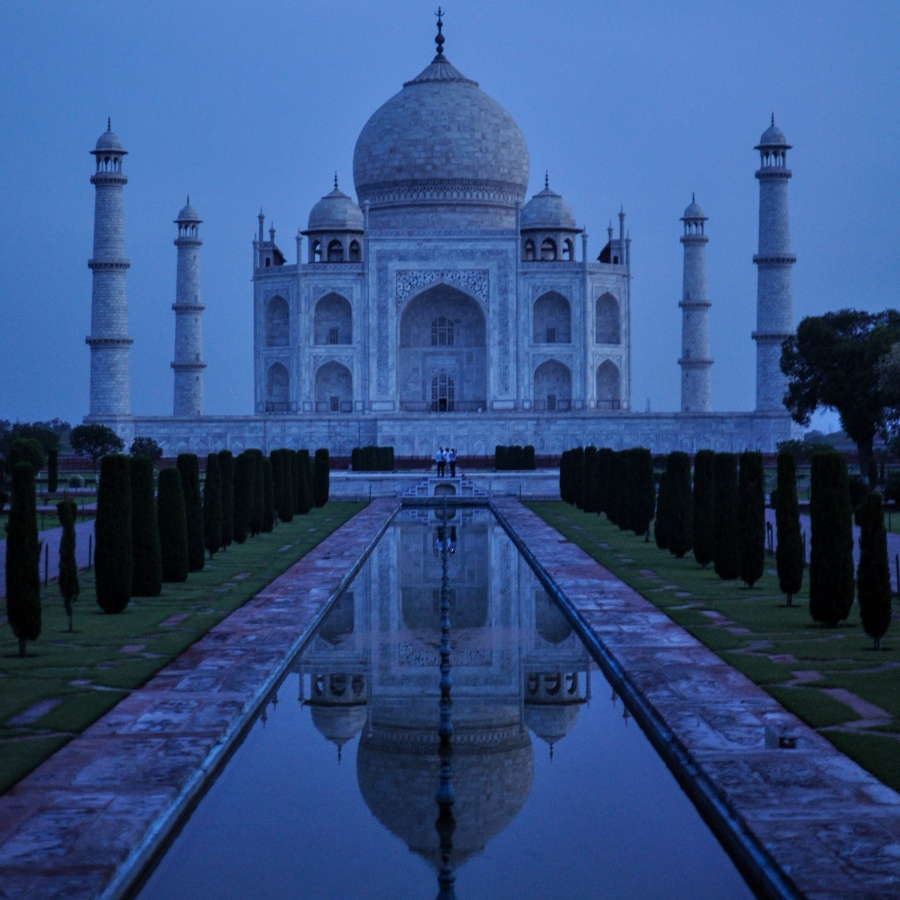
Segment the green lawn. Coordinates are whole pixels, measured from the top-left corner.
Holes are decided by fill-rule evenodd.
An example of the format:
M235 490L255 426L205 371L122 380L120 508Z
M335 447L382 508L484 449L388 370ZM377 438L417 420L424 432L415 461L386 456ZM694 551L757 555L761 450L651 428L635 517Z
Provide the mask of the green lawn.
M690 554L680 560L629 532L621 531L602 516L584 513L562 502L530 502L530 508L728 662L771 693L776 699L883 781L900 791L900 743L890 734L900 731L900 644L899 623L885 636L882 653L875 653L872 642L862 630L857 606L842 625L831 630L813 622L808 612L808 570L803 590L789 609L778 587L774 557L767 557L766 575L751 591L740 582L722 582L710 568L702 569ZM852 708L823 691L841 687L898 718L866 729L847 728L860 717Z
M183 585L165 585L161 597L133 599L121 615L104 615L96 605L92 573L80 573L82 592L75 606L74 634L67 633L63 606L55 584L43 589L43 625L40 640L28 645L29 657L17 658L17 643L4 619L0 634L0 794L134 690L269 583L363 507L364 503L332 502L273 530L217 555L202 572L191 574ZM12 727L8 722L40 701L55 701L55 706L31 724Z

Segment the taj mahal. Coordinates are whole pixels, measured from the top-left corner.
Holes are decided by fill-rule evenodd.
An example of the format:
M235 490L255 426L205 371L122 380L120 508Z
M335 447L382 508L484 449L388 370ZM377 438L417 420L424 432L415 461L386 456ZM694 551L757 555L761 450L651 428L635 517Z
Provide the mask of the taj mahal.
M795 431L781 400L786 386L779 368L780 343L793 332L787 153L791 146L773 120L758 143L760 198L756 348L756 407L752 412L712 413L705 213L693 198L682 217L684 256L680 412L652 413L633 410L631 383L631 241L622 209L600 248L592 248L569 203L544 180L544 189L527 199L530 171L527 141L510 114L447 60L440 18L432 63L374 113L359 134L352 163L356 201L337 184L314 206L295 240L293 264L261 211L253 252L254 409L244 416L204 416L200 273L201 217L189 201L177 216L173 416L135 416L131 409L123 198L125 148L110 126L96 144L92 314L90 411L86 421L107 423L127 441L138 435L155 438L167 453L319 446L345 457L355 445L392 445L398 456L430 455L437 444L453 444L461 455L490 455L497 444L534 444L538 454L556 454L573 445L648 446L655 452L760 448L768 452Z

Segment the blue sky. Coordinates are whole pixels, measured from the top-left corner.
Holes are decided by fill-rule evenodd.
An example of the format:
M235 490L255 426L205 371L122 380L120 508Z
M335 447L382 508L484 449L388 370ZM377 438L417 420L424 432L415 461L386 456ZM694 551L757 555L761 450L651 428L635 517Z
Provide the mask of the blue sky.
M203 218L202 279L207 413L248 414L252 407L251 242L260 205L273 220L290 263L294 261L294 236L338 170L343 188L351 194L353 146L370 114L426 65L433 54L433 5L415 0L363 4L358 2L38 2L0 8L0 198L0 336L0 418L80 418L87 412L91 250L93 202L89 151L110 117L127 150L126 225L134 413L171 413L175 267L174 218L188 193ZM587 227L594 257L604 244L606 225L624 203L633 242L633 396L635 409L673 410L679 403L681 215L694 190L707 215L714 409L750 409L754 401L755 252L757 221L756 144L772 113L793 144L791 198L796 318L846 306L877 310L900 303L900 4L889 2L579 2L451 2L445 20L446 56L514 114L530 146L533 193L542 187L544 169Z

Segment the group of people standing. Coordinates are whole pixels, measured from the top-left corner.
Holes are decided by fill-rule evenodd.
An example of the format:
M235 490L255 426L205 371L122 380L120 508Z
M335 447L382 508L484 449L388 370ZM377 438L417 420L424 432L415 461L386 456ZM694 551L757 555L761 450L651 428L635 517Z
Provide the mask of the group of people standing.
M435 453L435 460L437 467L437 473L438 477L445 477L448 464L450 468L450 477L456 477L456 470L457 454L454 448L448 448L440 447Z

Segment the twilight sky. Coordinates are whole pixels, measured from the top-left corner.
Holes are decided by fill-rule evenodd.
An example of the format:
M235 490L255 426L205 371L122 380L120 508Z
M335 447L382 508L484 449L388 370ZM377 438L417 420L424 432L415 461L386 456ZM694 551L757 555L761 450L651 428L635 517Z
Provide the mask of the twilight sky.
M352 194L352 156L356 137L369 116L434 56L434 4L417 0L385 2L214 2L34 0L0 7L0 285L0 418L28 420L58 416L77 423L87 411L91 281L88 267L93 225L92 149L109 115L127 150L125 195L133 412L172 414L175 267L174 218L188 194L203 218L202 284L206 412L248 415L252 410L251 245L260 205L275 222L278 243L294 263L294 237L338 170L343 190ZM569 0L565 5L538 0L449 0L445 19L446 57L513 113L530 145L532 194L541 188L545 169L591 235L591 259L604 245L606 225L624 203L632 244L633 408L674 411L679 403L681 215L694 190L707 215L714 410L752 409L754 399L755 266L758 193L755 146L772 113L794 147L790 154L795 319L846 306L877 310L900 303L900 3L844 2Z

